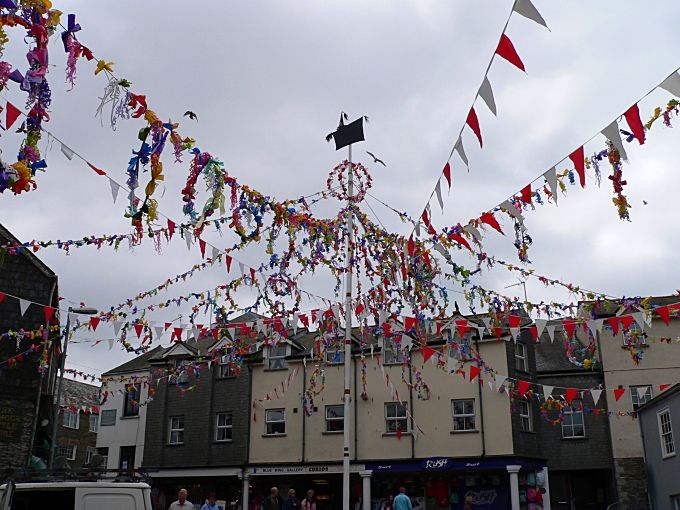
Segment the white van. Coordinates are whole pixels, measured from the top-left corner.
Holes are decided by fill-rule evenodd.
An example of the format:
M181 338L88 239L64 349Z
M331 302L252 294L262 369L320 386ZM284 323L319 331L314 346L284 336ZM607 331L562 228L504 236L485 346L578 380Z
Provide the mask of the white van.
M152 510L150 485L143 483L89 482L66 481L61 482L33 482L16 484L12 500L8 502L7 485L0 485L0 507L5 503L3 510L31 510L42 509L75 510Z

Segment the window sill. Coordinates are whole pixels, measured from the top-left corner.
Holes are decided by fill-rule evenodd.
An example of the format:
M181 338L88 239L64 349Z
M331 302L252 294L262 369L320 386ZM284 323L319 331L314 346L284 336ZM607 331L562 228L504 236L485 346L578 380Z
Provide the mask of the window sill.
M65 426L64 424L63 428L65 429L72 430L79 430L79 427L73 427Z
M344 433L344 431L340 430L342 431L324 431L323 430L322 435L340 435Z
M171 447L183 446L185 444L182 442L180 443L166 443L166 446Z
M235 375L231 376L219 376L218 375L217 380L229 380L236 379L237 376Z
M394 433L390 432L384 432L386 433L382 433L382 437L397 437L397 433L395 431ZM404 436L409 436L412 434L409 430L408 432L402 432L401 435Z
M403 361L401 362L383 362L383 366L401 366L405 363Z
M573 437L562 437L562 440L569 441L587 440L589 438L586 436L575 436Z
M676 455L676 453L671 453L673 454L666 455L662 455L662 460L667 460L675 457Z
M536 433L535 431L531 430L520 430L520 432L526 434L530 434L535 435Z
M622 345L621 348L625 350L628 350L631 346L635 348L639 348L646 349L650 347L650 345L648 344L631 344L630 346L628 345Z
M223 444L228 443L226 444L233 443L233 441L232 439L228 439L226 440L214 440L213 443L216 444Z
M262 434L262 437L265 438L272 438L285 437L288 435L285 433L281 433L283 434Z
M450 434L454 434L452 435L459 434L464 434L475 433L479 433L479 430L477 429L474 429L470 430L456 430L450 431Z
M288 371L288 367L284 367L282 368L265 368L264 371L267 372Z
M132 415L130 416L121 416L120 419L123 420L128 420L139 419L139 415Z

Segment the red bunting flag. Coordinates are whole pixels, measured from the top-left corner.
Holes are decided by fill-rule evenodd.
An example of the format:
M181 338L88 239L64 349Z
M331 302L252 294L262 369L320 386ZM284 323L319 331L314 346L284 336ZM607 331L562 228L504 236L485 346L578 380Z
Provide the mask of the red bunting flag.
M142 324L136 324L135 323L134 328L137 334L137 337L140 338L144 328L144 325Z
M219 338L219 330L218 328L214 328L210 330L214 340L218 340Z
M521 191L521 199L523 203L527 204L531 204L532 202L532 194L531 183L528 184L528 185L524 187Z
M475 111L473 106L470 111L467 118L466 123L474 132L480 144L480 148L483 147L483 142L478 118Z
M357 305L355 309L355 314L358 318L364 310L364 305L360 303L360 304Z
M521 321L521 316L515 315L510 315L508 318L508 323L510 328L516 328L520 327Z
M91 317L89 320L89 326L92 331L96 331L97 327L99 324L101 319L98 317Z
M469 331L470 331L470 327L467 320L466 319L462 319L460 320L455 320L455 324L459 335L462 340Z
M575 169L579 176L580 183L582 187L585 187L585 166L584 147L582 146L569 155L569 159L571 160L574 165Z
M417 328L417 320L415 317L409 316L405 316L404 319L404 325L405 323L404 330L407 332L411 331L411 329L413 329Z
M308 329L309 327L309 320L306 314L301 314L299 317L300 320L303 325Z
M230 270L233 259L231 256L227 255L225 257L227 272L228 273L230 273Z
M169 219L168 218L167 223L168 235L170 239L171 239L175 231L176 224L173 221Z
M538 329L536 325L533 325L529 327L529 332L530 330L531 335L535 342L538 342Z
M408 252L409 256L413 257L415 252L415 243L412 235L411 237L410 235L407 245Z
M456 242L461 245L465 247L470 251L472 252L473 251L467 240L460 235L455 233L452 233L448 235L449 239Z
M634 321L634 317L631 315L625 315L620 317L620 320L624 330L629 330Z
M21 114L21 111L11 103L8 100L6 111L6 122L5 129L9 130L16 121Z
M203 240L199 238L199 245L202 257L203 258L205 258L206 242Z
M613 333L614 336L618 335L619 331L619 317L611 317L607 319L612 329Z
M624 116L633 134L638 141L640 145L645 144L645 129L641 121L639 109L637 104L635 104L625 112Z
M566 332L569 339L572 339L575 333L576 323L577 322L573 319L563 319L562 322L565 332Z
M503 328L501 327L494 327L493 329L497 340L500 340L500 338L502 334Z
M501 234L504 235L504 233L501 228L493 213L494 212L484 212L480 217L480 222L487 224L496 230Z
M56 309L48 306L43 306L43 308L46 324L49 325L49 323Z
M179 327L175 327L173 330L173 332L171 340L172 340L176 339L178 342L181 341L182 331L183 333L183 328Z
M570 403L577 397L578 391L576 388L567 388L565 398L568 404L572 404Z
M251 284L255 285L255 269L251 267L250 270Z
M385 336L388 337L390 336L391 331L391 327L389 323L386 322L382 324L382 328Z
M530 382L521 380L518 381L519 392L521 397L524 397L526 393L530 387Z
M436 335L437 337L441 337L442 335L442 331L443 325L440 321L436 321Z
M661 384L659 387L659 392L662 392L669 388L672 385L670 384Z
M6 294L2 292L0 292L0 302L1 304L4 300L6 296Z
M451 171L450 164L451 163L447 162L443 170L443 174L447 181L449 189L450 191L452 181L451 178Z
M107 173L103 170L98 168L91 163L87 162L88 166L96 173L101 176L105 176L106 174Z
M422 351L423 361L424 363L428 361L435 353L435 350L429 346L426 345L423 349Z
M469 379L471 383L476 377L478 377L481 372L480 368L476 366L470 366L470 368Z
M666 325L668 326L670 322L670 311L668 307L666 306L662 306L655 309L656 312Z
M495 53L517 67L521 70L526 72L524 65L522 61L516 51L513 44L509 38L504 34L502 34L500 41Z
M624 394L625 392L625 388L618 388L613 390L615 398L615 401L618 402Z

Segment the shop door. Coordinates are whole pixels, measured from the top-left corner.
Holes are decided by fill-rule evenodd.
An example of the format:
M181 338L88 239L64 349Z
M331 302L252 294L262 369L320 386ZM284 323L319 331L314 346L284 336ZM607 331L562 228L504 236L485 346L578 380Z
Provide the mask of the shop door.
M130 471L134 469L135 459L135 446L124 446L120 448L120 452L119 469L122 471Z

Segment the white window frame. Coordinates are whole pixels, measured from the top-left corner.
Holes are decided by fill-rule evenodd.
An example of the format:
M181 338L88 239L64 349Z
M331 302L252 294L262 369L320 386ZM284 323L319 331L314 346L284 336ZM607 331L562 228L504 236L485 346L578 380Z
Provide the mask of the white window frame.
M653 398L653 389L652 385L634 385L628 387L631 395L632 409L635 413L638 408ZM637 388L648 388L645 392L645 397L642 402L640 402L638 393ZM646 398L647 394L649 395L649 398Z
M325 432L330 433L339 433L344 431L344 404L337 405L327 405L325 408ZM342 410L342 416L339 417L335 416L329 417L329 411L333 408L338 408ZM338 423L342 424L340 429L330 429L329 426L332 423Z
M123 401L123 417L130 417L139 416L140 405L141 397L141 383L136 383L131 385L126 385L125 390ZM132 410L128 413L128 400L133 400L137 402L136 406L131 405L130 409ZM129 392L128 386L133 386L134 390ZM132 398L133 393L139 398L136 399Z
M533 415L531 404L528 400L519 400L519 413L521 425L521 430L525 432L534 432ZM526 406L527 413L522 412L524 411L523 406ZM526 422L527 426L524 426Z
M561 422L562 438L567 439L580 439L586 437L584 408L582 400L574 399L571 403L563 408L562 412L563 416ZM579 425L574 423L574 419L579 415L582 429L582 434L576 434L576 426ZM568 418L569 422L565 423Z
M105 409L100 411L100 426L114 426L116 425L117 417L117 410L115 409ZM101 419L104 415L104 413L107 413L106 416L113 415L113 423L102 423Z
M220 412L216 413L215 424L215 442L231 442L233 439L233 412ZM220 417L222 416L228 417L228 424L224 423L220 425ZM220 431L228 432L229 437L220 438Z
M662 457L664 459L670 458L675 456L676 452L673 434L670 408L667 407L657 412L657 422L659 431L659 435ZM664 424L664 417L667 417L667 422ZM667 428L663 426L667 424Z
M476 425L475 398L469 399L452 399L451 404L453 423L453 432L464 432L475 431L477 430ZM462 403L465 408L465 404L471 402L472 404L472 413L456 413L456 403L458 402ZM457 428L457 418L462 418L464 422L464 428ZM470 423L473 427L467 427Z
M237 377L232 363L229 363L229 357L225 355L220 358L220 362L218 365L218 378L232 378Z
M404 356L403 351L399 350L396 341L390 338L384 338L383 343L383 365L400 365L404 363Z
M184 420L184 416L173 416L169 418L169 427L168 444L173 445L179 445L184 443L183 439L185 427ZM173 434L176 434L177 439L173 441ZM177 420L176 425L173 421Z
M89 464L93 455L97 454L97 449L98 448L90 446L86 447L86 463Z
M524 372L528 372L527 359L527 352L526 345L518 341L515 345L514 355L515 359L515 366L516 370Z
M282 436L286 435L286 429L285 408L274 408L265 410L265 436ZM283 423L283 432L269 432L269 424L277 424L279 423ZM270 413L275 411L282 413L284 419L270 419Z
M344 346L330 349L327 348L324 353L325 360L327 364L337 365L344 364L345 353L344 350ZM336 360L336 355L340 359Z
M98 433L99 423L99 415L94 413L89 415L89 432L94 433Z
M673 504L673 509L671 510L680 510L680 494L670 495L671 499L671 503Z
M266 366L268 370L285 370L288 368L288 364L286 358L289 354L289 345L283 341L278 344L269 346L267 349ZM273 355L275 349L281 349L286 353L282 355L280 351Z
M68 461L73 461L76 459L77 447L76 445L59 445L56 449L55 456L61 456L65 457ZM70 456L65 454L64 449L70 449Z
M385 434L396 434L397 427L395 424L394 430L390 430L390 422L404 422L406 427L402 427L401 431L402 435L408 432L408 413L407 406L399 402L389 402L384 404L385 428ZM395 416L389 417L388 414L388 406L395 406L397 410ZM399 414L398 411L403 408L403 415Z
M640 346L647 346L647 337L643 333L638 324L635 321L628 330L623 330L622 339L622 344L625 348L629 345ZM633 342L633 332L639 333L637 341Z
M79 430L79 418L80 414L78 410L74 411L68 408L64 408L63 419L63 427L65 428ZM74 420L76 424L72 424ZM75 415L75 420L73 418Z

